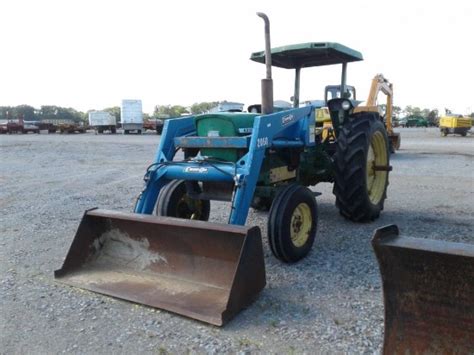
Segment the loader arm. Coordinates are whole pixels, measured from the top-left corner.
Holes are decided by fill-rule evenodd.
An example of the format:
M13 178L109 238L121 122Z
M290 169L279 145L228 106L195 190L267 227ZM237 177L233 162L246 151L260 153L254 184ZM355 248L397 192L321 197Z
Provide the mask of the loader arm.
M234 191L229 219L229 224L244 225L246 221L249 209L255 190L257 181L267 149L281 149L316 145L312 135L314 126L309 123L314 122L314 112L310 106L272 114L255 117L251 135L237 137L201 137L195 135L194 118L168 120L165 125L161 142L154 162L148 170L144 178L146 185L137 202L134 213L152 214L154 210L160 190L171 180L229 182L234 183ZM230 162L215 162L199 156L194 158L181 161L173 161L177 148L202 148L226 149L236 147L247 149L247 153L234 163Z

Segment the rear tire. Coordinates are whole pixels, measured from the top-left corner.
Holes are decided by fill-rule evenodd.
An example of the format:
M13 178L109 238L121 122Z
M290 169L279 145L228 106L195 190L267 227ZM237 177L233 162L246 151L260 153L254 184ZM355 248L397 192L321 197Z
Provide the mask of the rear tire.
M187 193L185 180L173 180L160 190L156 207L156 215L161 216L165 216L186 219L206 221L209 219L210 211L210 201L206 200L192 199ZM197 182L193 182L198 186L193 186L194 191L200 191L200 188Z
M339 135L336 152L334 156L335 180L333 192L336 197L336 204L342 216L353 221L362 222L370 221L378 218L384 205L388 183L388 171L375 170L375 166L389 166L389 148L386 130L376 113L361 113L353 116L345 123Z
M291 184L282 189L272 203L268 219L268 238L270 247L275 257L283 262L290 263L296 262L305 257L310 251L315 239L317 227L317 204L312 191L305 187L297 184Z

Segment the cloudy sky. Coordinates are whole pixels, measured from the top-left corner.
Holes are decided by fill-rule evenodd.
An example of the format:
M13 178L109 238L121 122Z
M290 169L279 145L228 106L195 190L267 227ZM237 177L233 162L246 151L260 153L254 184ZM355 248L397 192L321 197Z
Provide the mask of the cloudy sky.
M190 105L196 102L226 100L249 104L260 102L260 79L265 76L265 66L248 60L250 53L264 49L263 21L254 14L262 10L271 18L272 47L295 43L326 41L342 43L363 53L365 61L349 64L348 83L356 86L359 98L366 98L372 76L381 72L394 83L395 104L401 106L412 105L424 108L449 108L460 113L474 112L474 4L473 0L429 1L419 0L377 1L373 0L331 1L220 1L94 0L0 0L0 28L2 48L0 56L0 105L30 104L36 107L49 104L71 107L81 110L96 109L119 105L122 98L142 98L145 111L151 112L155 104L173 104ZM302 70L301 99L322 99L325 85L339 83L340 66ZM274 72L275 99L289 100L293 89L293 72L276 68Z

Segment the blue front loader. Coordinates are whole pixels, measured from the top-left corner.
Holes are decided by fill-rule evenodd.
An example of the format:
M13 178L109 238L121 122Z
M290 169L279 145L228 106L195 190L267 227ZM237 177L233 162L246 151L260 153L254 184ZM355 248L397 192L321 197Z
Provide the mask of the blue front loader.
M144 178L146 185L138 199L134 212L144 214L152 214L155 208L160 190L173 179L182 180L226 182L233 182L234 186L231 210L228 223L238 225L244 225L246 221L255 190L262 164L268 149L282 150L289 148L306 147L315 146L314 133L314 109L310 106L266 115L255 116L252 133L246 136L234 137L201 137L196 134L195 116L167 120L164 127L161 141L154 161L147 170ZM238 148L247 149L247 153L235 162L217 162L199 154L193 158L174 162L175 153L181 148Z

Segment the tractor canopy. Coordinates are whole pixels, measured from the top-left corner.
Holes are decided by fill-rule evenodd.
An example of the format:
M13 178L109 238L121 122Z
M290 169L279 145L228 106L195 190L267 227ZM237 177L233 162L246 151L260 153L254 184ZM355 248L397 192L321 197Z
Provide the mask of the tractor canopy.
M345 63L364 60L361 53L338 43L328 42L311 42L307 43L297 44L273 48L271 50L272 66L288 69L293 69L310 67ZM265 51L251 53L251 60L261 63L265 63Z

